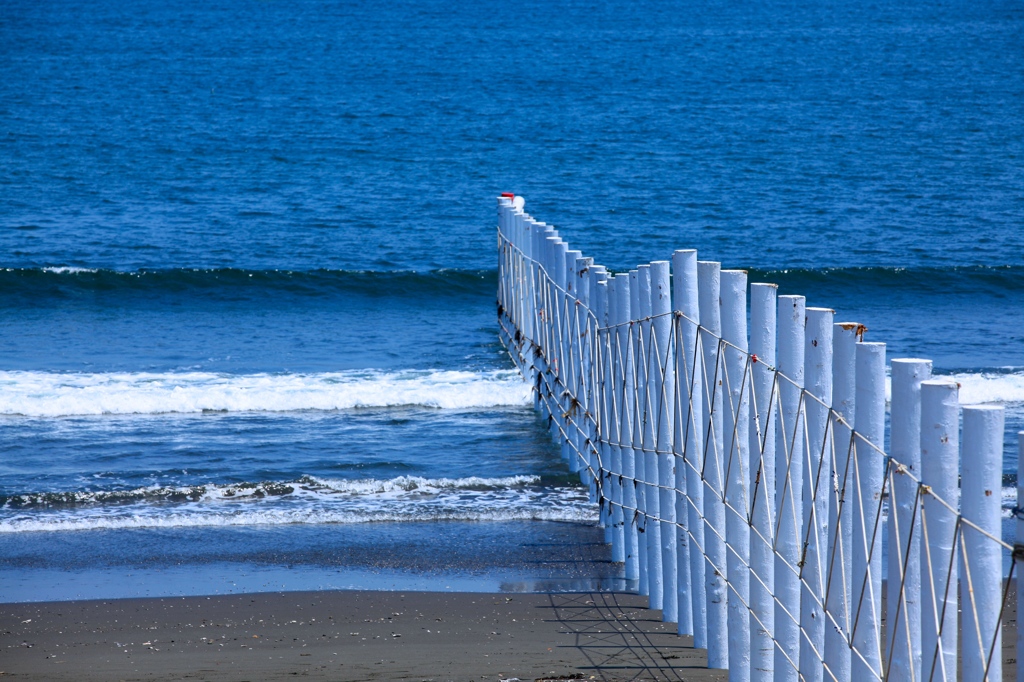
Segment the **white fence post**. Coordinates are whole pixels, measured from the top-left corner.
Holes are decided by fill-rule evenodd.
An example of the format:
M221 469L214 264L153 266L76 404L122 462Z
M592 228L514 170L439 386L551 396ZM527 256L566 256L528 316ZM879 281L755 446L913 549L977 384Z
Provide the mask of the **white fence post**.
M931 377L931 361L920 359L893 359L891 363L891 378L889 496L887 592L886 612L887 679L916 681L921 679L921 593L920 540L921 526L917 479L921 477L921 383Z
M752 368L754 396L750 434L750 469L749 474L753 531L750 535L750 546L751 662L751 682L771 682L774 678L775 645L774 640L774 596L775 478L776 415L771 403L776 376L772 370L776 362L776 336L777 284L755 283L750 286L750 353L757 359Z
M690 614L695 647L707 648L707 611L704 550L703 499L703 483L700 476L703 458L703 398L701 374L702 361L698 348L699 303L697 253L693 250L679 250L673 253L673 306L679 315L679 340L683 352L678 355L676 378L680 388L677 442L682 443L683 460L676 459L678 485L681 469L685 491L679 510L680 518L686 517L687 527L681 539L687 546L686 555L689 561L689 580ZM680 634L685 634L680 623Z
M749 464L751 455L749 436L749 421L751 381L747 352L747 272L742 270L722 270L721 275L721 317L722 339L720 364L723 368L721 390L724 401L723 447L725 468L724 487L727 551L727 575L731 588L728 595L728 626L729 678L731 682L747 682L750 678L751 649L750 628L750 524L750 511L748 489Z
M620 425L621 404L622 400L620 374L621 364L617 355L617 341L620 303L619 290L624 281L621 277L611 277L607 283L608 291L607 328L601 339L603 351L605 355L604 370L605 374L606 438L608 442L609 458L607 484L610 506L612 562L626 562L626 550L623 526L622 493L621 478L623 470Z
M852 429L855 422L856 346L865 328L857 323L834 323L833 332L833 441L835 448L832 484L830 488L828 566L826 588L825 667L829 679L838 682L851 682L851 652L849 638L852 626L850 605L854 587L852 581L852 524L854 501L854 491L851 461Z
M806 309L806 321L804 351L805 413L807 442L803 491L802 532L804 536L801 605L801 620L804 638L801 642L800 670L806 682L816 682L823 679L826 617L824 611L828 560L829 512L830 489L832 485L832 435L829 425L829 410L832 403L833 359L833 309L811 307Z
M921 383L921 447L922 483L930 491L923 496L921 558L924 588L922 594L922 679L931 682L953 682L957 679L958 645L958 614L957 507L959 491L959 419L958 384L950 381L929 380Z
M643 403L642 437L644 460L645 506L648 517L645 527L649 586L649 606L653 609L662 609L664 601L664 583L661 540L660 499L658 488L658 463L655 451L655 422L657 411L655 398L661 390L660 378L657 374L657 355L655 346L652 313L652 289L651 266L647 264L638 267L640 287L640 309L643 346L641 357L642 363L640 370L645 376L644 394L640 397Z
M779 372L777 398L779 403L776 454L776 502L775 615L776 653L774 665L776 680L794 681L798 679L801 639L799 626L801 593L799 571L802 537L802 513L804 426L801 408L804 367L805 303L804 296L778 296L778 330L777 366Z
M594 266L593 259L589 257L577 259L577 297L580 304L580 320L581 326L580 337L576 342L580 347L581 363L580 385L577 397L580 402L580 406L577 423L580 430L580 439L579 446L582 454L580 475L582 483L588 486L590 502L597 502L596 459L593 449L592 429L589 416L594 408L593 393L593 347L594 325L591 284L591 271Z
M591 285L593 309L596 319L592 342L594 346L594 396L592 412L596 417L596 426L592 435L592 444L600 455L595 472L597 479L597 488L600 525L604 526L604 542L612 545L614 532L611 517L613 507L611 503L610 486L608 475L611 464L611 450L608 426L609 414L607 399L610 395L607 384L608 375L606 364L608 359L604 343L607 334L608 320L608 284L605 272L603 268L591 278ZM597 270L598 266L594 266L592 273ZM612 553L614 558L614 547Z
M1002 578L1002 547L984 533L1001 538L1001 500L1003 440L1005 414L1003 406L977 405L963 407L961 502L962 526L960 562L961 566L960 585L963 638L962 675L964 680L985 680L989 682L1002 682L1001 628Z
M663 586L662 617L665 622L678 622L678 601L675 485L673 467L672 441L675 389L674 356L672 352L672 314L670 263L666 261L655 261L650 264L653 346L652 361L656 368L653 372L656 379L657 390L652 397L655 403L654 418L654 439L658 476L660 543Z
M617 361L621 363L619 369L622 379L622 395L620 419L622 470L623 529L625 540L625 579L640 581L640 570L637 525L637 494L635 482L635 452L633 443L635 402L635 356L632 342L630 322L633 318L631 311L631 273L618 275L619 284L618 293Z
M568 461L570 472L579 473L581 466L579 444L579 432L576 427L579 418L578 407L573 401L573 397L578 395L580 390L580 357L578 340L581 322L581 313L576 294L577 288L577 260L583 256L579 250L567 250L565 254L565 320L564 353L566 360L566 379L565 386L566 394L564 407L566 416L564 421L566 433L565 457Z
M676 546L676 578L677 634L682 635L693 635L693 627L688 530L689 526L686 493L686 467L684 456L687 433L685 427L685 416L687 412L688 392L686 388L687 367L686 360L686 343L682 337L683 323L678 306L684 291L684 283L680 273L679 252L673 254L672 266L671 319L671 332L673 336L673 359L673 381L670 387L673 393L673 411L670 417L672 430L672 451L670 457L673 475L673 502L677 524L670 537Z
M703 374L700 378L704 385L704 420L703 429L706 436L703 462L705 533L705 554L707 558L706 580L708 647L708 667L724 669L728 667L728 593L725 536L723 437L723 403L721 379L723 372L719 359L719 340L721 336L720 285L720 262L698 261L700 319L703 330L700 341L703 363Z
M646 529L647 524L645 456L643 450L643 438L644 396L646 392L646 380L645 373L639 369L643 366L644 351L643 344L644 337L642 321L640 273L639 269L630 271L631 323L630 330L633 361L629 369L633 374L634 394L632 415L635 495L637 503L637 511L634 522L637 530L639 563L639 594L650 596L650 576L648 562L647 534Z
M1024 543L1024 515L1022 515L1021 508L1024 504L1024 455L1024 430L1018 433L1017 499L1016 510L1016 546L1014 552L1014 557L1016 562L1017 608L1017 614L1024 613L1024 590L1021 589L1022 583L1021 575L1024 570L1024 556L1022 556L1021 547ZM1020 625L1020 616L1018 616L1017 638L1016 643L1017 671L1017 682L1024 682L1024 630Z
M563 442L561 430L564 426L565 399L563 395L567 377L565 347L565 310L566 298L564 292L566 273L566 255L569 245L559 237L554 245L552 277L553 283L552 289L553 321L554 328L553 351L555 355L554 371L555 375L553 403L556 407L551 430L552 436L561 446ZM565 455L564 445L561 453Z
M881 679L881 554L881 503L884 480L884 463L883 458L885 411L885 343L857 343L856 356L856 416L855 426L858 436L854 446L851 476L853 480L853 598L851 606L853 625L852 639L855 652L852 656L852 680Z

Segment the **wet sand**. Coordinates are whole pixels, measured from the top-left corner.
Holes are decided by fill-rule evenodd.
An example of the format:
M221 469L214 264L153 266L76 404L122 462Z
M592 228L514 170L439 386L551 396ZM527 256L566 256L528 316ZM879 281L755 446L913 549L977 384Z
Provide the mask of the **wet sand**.
M0 605L0 669L5 679L48 680L289 680L299 678L339 680L508 680L590 679L605 680L726 680L725 672L706 669L705 651L693 649L691 638L676 637L673 625L660 622L660 612L643 609L647 599L626 593L530 594L493 594L355 591L270 593L228 596L36 603Z
M229 596L34 603L0 605L0 674L6 679L45 680L290 680L298 677L327 680L633 680L716 681L728 679L724 670L707 670L705 651L692 648L692 638L675 636L674 625L660 622L660 612L645 609L646 598L627 593L521 594L339 591L268 593ZM1003 631L1004 679L1015 678L1016 597L1012 584Z

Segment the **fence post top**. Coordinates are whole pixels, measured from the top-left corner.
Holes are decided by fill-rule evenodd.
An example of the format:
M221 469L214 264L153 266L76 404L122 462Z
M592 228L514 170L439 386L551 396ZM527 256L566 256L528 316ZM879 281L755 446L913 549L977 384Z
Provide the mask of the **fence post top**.
M948 378L935 378L931 379L928 379L921 382L922 386L928 386L948 388L959 388L959 384L953 380Z
M995 412L1002 412L1006 410L1003 405L981 404L979 405L967 405L962 407L963 411L966 413L972 412L981 414Z

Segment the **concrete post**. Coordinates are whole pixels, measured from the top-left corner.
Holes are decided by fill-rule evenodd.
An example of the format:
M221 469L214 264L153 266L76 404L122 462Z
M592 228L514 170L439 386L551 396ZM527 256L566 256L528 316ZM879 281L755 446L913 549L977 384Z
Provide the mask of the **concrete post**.
M750 346L754 395L749 433L750 453L749 485L751 500L751 516L753 528L750 539L751 671L751 682L771 682L774 678L774 597L775 477L776 413L773 407L772 394L775 387L776 333L777 284L755 283L750 286Z
M829 492L832 482L832 434L829 428L829 412L832 402L833 356L833 309L806 307L806 323L804 343L804 371L805 387L809 396L805 397L806 445L805 473L803 489L803 521L801 527L804 546L803 554L801 606L801 624L802 632L800 668L806 682L816 682L824 679L825 616L824 612L826 571L828 563L828 538Z
M697 255L695 250L678 250L673 255L673 306L678 315L678 347L681 351L677 359L676 376L680 391L678 403L679 412L675 442L682 445L683 460L676 460L677 485L687 493L681 497L677 510L678 518L686 520L686 529L680 531L680 547L686 546L685 555L688 561L689 580L686 586L689 591L690 615L695 648L707 648L707 606L705 586L705 575L703 511L703 483L700 476L703 458L703 402L701 360L697 342L699 307ZM680 634L684 634L683 623L679 623ZM686 597L680 591L680 601Z
M886 642L887 678L895 682L899 680L916 681L921 679L921 601L922 595L920 553L921 524L918 485L921 475L921 383L931 377L931 361L919 359L894 359L891 363L891 377L889 497Z
M983 533L1001 539L1001 504L1003 441L1005 414L1003 406L976 405L963 407L961 511L964 520L978 527L963 524L960 584L960 597L963 635L962 676L964 680L984 680L988 682L1002 682L1001 624L1000 619L1002 596L1002 547Z
M703 464L705 528L706 582L708 647L708 666L712 668L727 668L729 664L728 645L728 597L724 492L725 476L723 456L723 396L722 377L724 372L719 359L719 341L722 333L720 301L721 291L720 262L699 261L698 268L700 319L703 330L700 339L704 373L701 378L704 385L704 420L703 429L707 439Z
M1016 541L1017 546L1024 545L1024 517L1019 510L1024 506L1024 467L1021 466L1024 461L1024 431L1020 431L1018 435L1017 502ZM1024 583L1020 577L1024 569L1024 556L1020 556L1020 552L1015 551L1017 586L1017 613L1024 613L1024 591L1018 587ZM1024 658L1024 629L1018 625L1017 630L1016 650L1018 663L1017 670L1017 682L1024 682L1024 666L1020 663Z
M566 277L565 281L566 301L566 331L564 339L567 372L565 406L565 424L567 442L565 456L568 461L570 472L577 473L581 470L581 461L578 449L579 433L577 429L579 407L575 400L578 395L581 382L581 361L579 341L585 314L578 302L577 291L578 284L577 261L583 257L579 250L566 250Z
M658 479L660 541L663 587L662 616L664 622L678 622L678 601L675 482L673 454L672 455L675 377L674 366L670 262L666 261L655 261L650 264L651 286L653 351L651 361L657 389L652 396L655 405L653 427Z
M853 487L853 599L850 607L853 624L852 643L858 654L852 656L852 680L882 678L881 653L881 545L882 529L880 523L884 460L881 452L884 445L885 401L885 343L857 343L856 356L856 416L855 429L859 435L854 445L852 469Z
M631 313L631 274L620 274L616 279L621 281L617 291L618 309L617 345L616 361L620 363L618 370L622 378L622 397L620 419L622 474L623 531L625 539L625 576L627 580L639 580L640 572L637 524L637 498L635 482L635 452L633 448L635 400L635 357L629 323L634 317Z
M639 594L650 595L650 582L647 545L648 535L646 531L647 520L645 456L643 450L644 397L646 393L646 373L641 369L644 365L643 331L642 322L640 277L639 268L630 272L630 295L631 315L630 338L633 360L629 369L633 376L634 392L632 420L633 431L634 479L637 508L635 523L637 529L639 561Z
M799 626L801 589L798 571L801 558L802 534L802 502L804 458L804 425L801 408L804 370L805 301L804 296L778 296L778 372L778 417L776 456L776 499L777 509L775 581L775 628L777 645L774 665L776 680L797 681L800 658L801 639Z
M600 525L604 526L604 539L606 544L611 544L613 539L613 527L611 516L609 469L611 461L610 441L608 428L609 412L607 401L610 393L607 389L607 374L606 365L608 358L605 347L608 323L608 285L605 272L601 272L598 276L593 277L591 283L593 310L596 320L592 342L594 346L594 384L592 413L596 418L596 425L591 434L592 444L600 455L594 462L597 478L597 489Z
M825 663L827 679L839 682L851 682L851 653L849 637L851 631L850 606L852 590L852 518L854 503L853 470L850 464L852 427L855 423L856 345L865 330L859 323L834 323L833 332L833 387L832 406L835 413L832 426L835 451L829 508L829 535L828 556L829 565L826 586Z
M749 566L750 518L748 483L750 454L749 422L751 383L747 352L747 272L742 270L722 270L721 275L720 309L723 342L719 364L723 367L721 391L724 401L723 426L723 457L725 469L725 485L724 489L727 551L727 573L731 587L728 597L728 632L729 676L730 682L748 682L750 678L751 651L749 597L750 570Z
M930 380L921 382L921 450L922 482L930 492L923 496L922 525L927 527L927 542L921 543L923 580L922 601L922 679L929 682L955 682L957 678L958 656L958 608L957 513L959 489L959 420L958 385L952 381Z
M646 377L644 393L641 397L644 405L642 426L643 432L645 503L648 517L645 529L647 537L646 545L648 556L647 561L649 576L649 606L654 609L663 609L664 584L661 541L660 498L658 487L658 470L654 426L657 413L655 398L661 390L660 378L657 374L657 354L653 335L651 266L646 264L639 267L641 328L643 332L642 351L641 357L643 361L641 371Z
M620 416L622 396L621 387L621 363L617 355L617 339L619 319L619 290L625 280L621 277L612 277L608 282L608 328L600 338L605 359L605 373L606 437L609 442L608 450L610 458L606 482L610 504L612 562L625 562L626 558L623 525L621 477L623 471L620 426Z

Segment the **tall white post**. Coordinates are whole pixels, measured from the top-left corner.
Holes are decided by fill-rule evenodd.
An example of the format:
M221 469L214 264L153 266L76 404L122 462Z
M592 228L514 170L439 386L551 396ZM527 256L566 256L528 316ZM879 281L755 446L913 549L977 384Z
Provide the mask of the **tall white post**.
M579 338L574 340L579 347L580 365L580 373L576 396L579 405L575 415L578 450L580 454L580 482L587 486L591 502L596 502L596 483L594 479L593 459L588 418L589 412L592 408L591 401L592 362L591 351L591 341L593 337L593 321L591 313L590 269L593 265L593 259L589 257L582 257L577 259L575 268L577 308L579 323Z
M635 376L634 369L636 361L629 322L634 318L631 312L631 274L621 274L616 278L620 284L617 291L618 315L616 362L620 363L617 373L622 377L622 397L619 421L621 434L623 527L625 542L625 576L627 580L640 580L640 571L637 524L637 494L635 482L634 418L635 410Z
M804 378L807 395L805 403L806 435L807 439L803 493L803 522L801 527L805 549L802 571L801 624L803 635L800 652L800 669L806 682L824 680L825 617L826 574L828 565L829 503L832 482L832 434L829 428L829 410L832 404L834 311L829 308L806 308L804 356Z
M580 448L583 453L581 477L581 482L587 485L591 502L597 503L597 457L594 451L592 412L596 409L594 398L594 374L593 351L596 322L594 311L593 273L595 266L592 258L586 257L577 261L577 295L582 308L583 331L580 340L582 360L582 381L579 394L581 406L579 418L580 436Z
M864 327L858 323L843 322L833 324L833 389L832 406L836 416L832 423L834 448L833 477L830 489L829 522L828 569L826 587L825 664L827 679L842 682L851 682L851 653L849 637L852 625L850 609L852 590L852 524L854 501L853 477L850 457L852 445L852 428L855 422L856 345L863 335Z
M643 432L644 408L646 389L646 374L643 370L645 360L644 339L642 320L640 276L639 269L630 271L631 324L630 329L633 361L629 371L633 373L634 393L632 420L633 432L634 479L637 508L635 521L638 537L639 567L639 594L650 595L650 582L647 541L649 536L646 531L647 521L645 456L643 450Z
M565 273L565 318L564 355L566 359L566 395L564 399L566 440L563 456L568 461L570 472L579 472L581 467L580 453L578 449L579 433L577 427L579 420L579 408L573 401L580 391L581 359L579 340L585 318L585 312L578 303L577 294L577 261L583 256L579 250L567 250L565 256L566 260Z
M507 216L511 206L511 199L507 197L497 197L499 263L499 276L498 301L500 308L499 317L505 314L509 299L509 277L510 271L509 254L510 250L507 241L509 237L508 231Z
M655 609L662 609L664 600L664 585L661 542L660 499L658 488L658 463L655 451L655 439L654 424L657 413L655 398L660 392L660 378L657 373L657 354L653 334L651 265L639 265L641 327L643 331L642 371L645 375L645 391L641 397L644 403L643 418L643 437L645 496L645 505L648 516L645 528L649 582L649 607Z
M720 283L720 262L698 261L700 319L703 330L700 339L703 359L704 411L704 430L706 438L703 466L705 527L706 581L708 645L708 666L712 668L727 668L729 663L728 650L728 597L724 492L725 475L723 457L723 401L721 380L723 373L719 358L719 343L721 336Z
M608 280L608 328L601 338L603 351L605 355L605 377L606 437L609 442L608 450L610 459L608 476L606 480L610 502L610 515L612 535L612 562L626 562L626 551L623 524L621 476L623 471L621 443L620 417L622 396L621 389L621 361L618 355L617 337L618 333L620 300L618 291L626 281L620 276Z
M885 343L857 343L856 356L856 414L855 429L859 436L855 442L851 469L854 510L853 517L853 599L851 605L851 615L853 622L852 643L857 653L852 656L852 679L856 681L882 678L881 630L881 539L883 530L880 526L881 500L883 491L885 403Z
M722 336L723 342L719 364L723 367L721 391L724 399L723 442L725 473L724 497L725 501L727 556L727 574L731 587L728 597L728 632L729 678L731 682L747 682L750 678L751 653L749 591L750 505L747 485L751 453L749 437L749 423L751 380L747 352L747 272L742 270L722 270L720 299Z
M675 483L673 454L672 450L675 378L674 355L672 351L673 334L670 263L666 261L655 261L650 264L653 344L652 363L657 389L653 395L656 408L653 413L658 483L661 555L663 586L662 617L665 622L678 622L678 602Z
M921 450L922 482L930 492L923 496L922 527L927 529L926 541L921 544L923 581L922 600L922 679L928 682L953 682L957 681L958 653L958 608L957 513L959 489L959 421L958 384L951 381L928 380L921 383Z
M596 416L596 427L591 430L592 445L600 455L595 460L595 473L597 477L597 489L600 525L604 526L604 539L606 544L611 544L613 539L613 525L611 518L609 467L611 463L611 450L608 426L608 396L606 363L608 359L605 346L608 323L608 284L604 270L591 279L592 305L596 320L592 343L594 344L594 393L591 413ZM593 271L599 266L594 266Z
M1017 503L1016 538L1016 545L1024 545L1024 518L1020 511L1024 503L1024 454L1024 430L1018 433ZM1024 568L1024 557L1020 556L1020 552L1015 551L1017 590L1017 614L1024 613L1024 591L1020 587L1024 582L1020 577ZM1024 629L1018 625L1017 630L1016 650L1018 663L1017 670L1017 682L1024 682L1024 666L1019 662L1024 661Z
M557 443L562 443L561 429L565 427L563 415L565 411L564 388L567 375L565 351L565 307L566 299L564 293L566 270L566 254L569 245L559 238L554 242L553 264L552 268L553 342L552 351L555 357L553 365L555 395L552 402L559 408L554 410L551 428L552 436Z
M1002 682L1001 624L1002 580L1002 547L986 535L1001 538L1001 503L1003 440L1005 413L1003 406L977 405L963 407L961 511L963 517L960 585L963 638L962 673L963 680L985 680L989 682Z
M922 668L921 631L921 601L922 595L920 553L921 520L919 510L918 485L921 475L921 383L931 377L931 361L920 359L893 359L891 363L891 380L889 492L888 551L886 619L886 667L888 680L920 681Z
M705 585L703 506L703 484L701 477L703 454L703 420L702 361L698 348L697 337L700 318L699 307L697 253L693 250L678 250L673 255L673 306L678 315L678 349L676 375L679 389L676 443L682 444L683 460L676 459L676 480L680 490L685 490L685 497L681 495L677 509L678 518L686 520L686 529L680 529L680 547L687 546L684 555L688 558L690 615L695 648L707 648L707 607ZM680 621L679 634L688 634ZM687 597L680 591L680 601Z
M672 310L671 329L673 336L673 382L670 387L673 393L672 434L671 462L673 469L673 485L675 489L672 502L674 508L677 525L670 536L676 547L676 575L677 633L681 635L693 635L693 622L691 597L688 526L688 506L686 498L686 467L684 459L685 438L685 417L688 399L686 380L687 375L685 353L686 345L682 338L682 318L678 311L679 301L683 292L683 283L677 258L673 253L671 306Z
M799 625L800 611L800 587L799 570L802 542L802 512L804 429L801 394L804 378L805 299L801 296L784 295L778 297L778 390L776 465L776 502L777 506L775 576L775 629L777 645L774 665L776 680L794 681L798 679L801 642Z
M776 414L771 402L775 379L772 369L776 362L776 326L777 284L755 283L750 286L750 347L754 396L750 433L750 462L749 479L753 530L750 536L751 678L752 682L773 682L775 647L774 640L774 598L775 476Z
M536 402L535 407L546 420L550 418L548 397L550 393L550 364L550 322L548 273L550 269L549 256L550 255L548 238L553 232L553 228L540 222L541 230L537 232L535 247L537 266L537 320L537 355L535 362L538 370Z
M526 339L532 340L533 336L532 322L534 317L533 294L534 268L531 260L533 219L525 213L521 213L517 216L521 231L521 238L518 245L522 253L524 261L524 279L523 286L524 314L521 323L521 328Z

